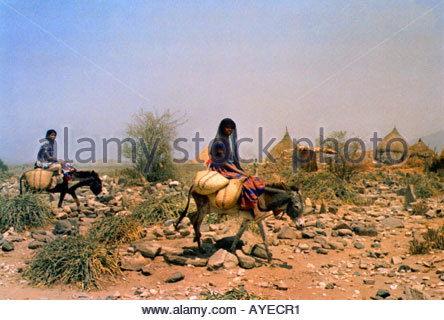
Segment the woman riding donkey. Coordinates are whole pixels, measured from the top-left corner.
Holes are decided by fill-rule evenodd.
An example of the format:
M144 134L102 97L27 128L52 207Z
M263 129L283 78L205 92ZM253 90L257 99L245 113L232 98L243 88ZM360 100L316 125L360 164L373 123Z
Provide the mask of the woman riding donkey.
M54 145L57 134L55 130L51 129L47 131L46 136L45 135L46 140L41 146L38 152L37 160L34 166L35 169L38 168L49 170L54 172L49 189L55 188L57 184L63 183L63 179L65 176L65 180L70 181L71 179L71 173L77 170L69 163L64 160L58 159L54 157Z
M240 165L239 160L239 155L237 145L237 135L236 124L232 119L226 118L221 121L215 138L210 145L210 161L209 170L216 171L229 179L242 178L243 180L242 190L239 203L241 210L253 210L255 223L272 215L272 212L264 212L259 210L258 205L258 198L265 189L265 183L261 178L252 176L245 172Z

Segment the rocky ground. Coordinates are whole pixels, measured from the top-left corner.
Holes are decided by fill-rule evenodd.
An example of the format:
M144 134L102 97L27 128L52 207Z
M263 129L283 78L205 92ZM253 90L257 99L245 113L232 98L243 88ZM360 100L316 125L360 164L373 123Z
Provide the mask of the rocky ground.
M106 216L129 213L128 204L137 204L148 198L183 194L182 185L174 181L129 188L122 187L114 180L105 178L105 196L100 202L86 189L79 192L82 205L80 215L69 196L63 209L55 209L56 201L51 201L58 222L46 230L35 230L19 233L9 230L0 236L0 299L203 299L202 293L224 292L242 285L249 293L269 299L444 299L444 251L438 250L422 255L410 255L408 249L413 236L418 236L429 227L436 228L444 225L444 196L427 200L428 211L423 215L413 215L409 206L405 210L405 203L414 204L416 200L411 189L369 181L361 187L361 193L372 205L356 206L322 202L316 203L306 199L306 206L312 210L305 216L305 228L297 231L287 218L269 218L265 223L273 260L268 264L257 228L253 227L243 235L243 246L233 253L227 251L240 223L234 219L202 226L204 253L199 253L193 240L194 232L186 218L176 232L170 221L148 228L146 237L140 241L122 246L120 250L122 274L112 281L104 281L100 290L84 292L73 286L63 285L41 288L30 286L21 274L37 250L56 237L85 233L92 223ZM0 192L14 194L19 189L15 178L0 184Z

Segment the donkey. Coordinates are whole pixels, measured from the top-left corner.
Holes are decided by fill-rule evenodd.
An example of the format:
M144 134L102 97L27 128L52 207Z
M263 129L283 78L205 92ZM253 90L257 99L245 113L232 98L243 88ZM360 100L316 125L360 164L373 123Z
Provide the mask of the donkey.
M294 186L288 186L282 183L267 185L264 191L258 198L258 206L261 211L268 211L272 210L275 215L283 211L293 220L297 228L302 227L303 223L302 215L304 211L302 196L298 188ZM201 239L200 227L205 216L211 212L219 214L238 215L243 218L240 228L237 233L230 250L234 253L237 243L250 222L254 220L252 210L241 210L237 204L234 208L227 210L221 210L212 206L207 196L201 195L195 192L193 185L188 194L188 198L186 206L175 224L176 231L182 219L187 215L191 194L195 201L197 208L197 212L189 215L195 232L194 242L197 242L199 250L202 251L200 237ZM269 251L266 235L262 221L257 222L265 248L267 254L268 262L271 262L271 255Z
M77 211L80 207L80 202L75 192L79 188L85 186L89 186L94 195L98 196L102 190L102 182L98 174L94 171L75 171L71 173L72 175L72 181L77 183L69 187L68 181L64 178L62 184L57 184L53 189L44 190L51 193L60 193L60 199L59 197L58 208L62 207L62 205L64 198L67 193L71 195L75 201L77 205ZM24 173L20 179L20 195L23 191L22 186L22 181L24 178ZM25 189L28 190L30 189L25 178Z

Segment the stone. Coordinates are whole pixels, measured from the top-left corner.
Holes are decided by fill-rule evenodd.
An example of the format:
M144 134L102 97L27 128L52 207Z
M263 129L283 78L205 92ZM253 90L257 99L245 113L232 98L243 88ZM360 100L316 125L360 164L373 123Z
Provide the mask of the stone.
M404 271L405 272L410 271L411 269L411 267L407 265L402 265L398 268L398 272Z
M79 226L77 221L73 219L68 219L70 220L63 220L57 221L55 226L52 232L55 235L77 235L78 233Z
M221 248L228 250L231 250L231 247L235 238L234 236L229 236L231 237L225 237L216 241L215 243L215 247L218 249L222 249ZM236 245L236 249L240 249L244 246L244 242L241 240L239 240Z
M236 252L235 253L239 261L239 265L243 268L245 269L249 269L254 268L256 263L254 258L247 256L240 250L236 250Z
M408 286L407 286L404 291L406 301L407 300L430 300L430 297L422 292L419 288L415 288Z
M3 245L2 246L2 251L7 252L13 251L14 249L14 244L12 242L8 241L4 241Z
M137 242L133 244L133 245L135 252L139 252L141 253L143 257L148 258L154 259L156 256L160 254L161 250L161 246L154 244L150 242Z
M141 270L143 266L147 265L149 260L148 260L142 256L140 252L138 252L133 256L125 256L121 257L121 269L125 270L134 271L139 271Z
M255 244L252 249L251 251L251 255L264 259L267 259L267 253L265 249L262 245L256 244ZM271 253L270 254L271 256Z
M283 281L281 279L279 282L275 284L276 289L279 290L287 290L289 289L289 285Z
M327 204L325 201L326 200L322 200L319 212L320 214L325 213L326 213L328 205Z
M381 223L384 228L388 228L392 229L397 228L404 228L404 224L403 221L397 218L392 217L388 217L381 221Z
M197 267L205 267L208 263L208 259L202 258L192 258L194 259L188 258L186 261L186 265L191 265Z
M238 266L239 265L239 261L237 257L233 254L229 252L227 252L223 265L224 268L227 269L232 269Z
M384 299L390 296L390 294L388 290L384 289L378 289L376 296L379 297L383 298Z
M347 229L351 231L352 230L351 226L346 223L342 222L343 223L340 223L332 228L334 229L333 230Z
M320 236L315 236L313 240L314 240L314 242L319 244L323 246L327 245L327 238L323 236L318 235Z
M403 263L402 262L402 258L398 256L393 256L391 259L391 263L395 265Z
M374 226L368 226L361 223L358 224L353 224L352 226L352 230L356 235L363 236L376 236L379 234Z
M328 254L328 251L323 248L317 248L316 251L316 253L320 254L324 254L324 255Z
M326 283L325 289L329 290L330 289L334 289L335 285L334 283L328 283L327 285Z
M352 230L346 229L338 229L337 231L338 235L342 237L345 236L353 236L354 234Z
M183 280L185 277L183 273L179 272L175 272L168 276L168 278L164 281L167 283L174 283Z
M182 265L183 266L187 264L187 258L185 258L185 257L173 254L164 254L163 257L166 262L170 264L178 265Z
M64 212L68 214L72 212L71 209L71 207L67 206L63 206L63 208L62 208Z
M219 249L210 257L208 261L207 268L209 270L215 270L221 268L225 260L225 258L228 252L227 251L223 249Z
M312 231L308 231L308 230L306 231L302 231L302 238L307 239L311 239L316 237L316 233Z
M373 285L375 284L375 280L365 279L363 281L364 284L369 285Z
M288 226L283 226L279 232L277 236L278 239L288 239L290 240L297 239L297 235L296 231L292 228Z
M153 274L153 269L151 265L147 264L148 265L143 266L141 270L143 275L148 276Z
M38 241L33 241L28 244L28 248L33 250L35 249L42 248L45 244L45 243Z
M353 243L355 244L353 244L356 249L363 249L365 248L363 244L361 242L357 241L355 242Z

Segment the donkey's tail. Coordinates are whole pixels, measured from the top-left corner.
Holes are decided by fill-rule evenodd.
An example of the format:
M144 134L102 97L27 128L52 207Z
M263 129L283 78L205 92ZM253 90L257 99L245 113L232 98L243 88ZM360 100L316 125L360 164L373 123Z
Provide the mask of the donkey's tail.
M188 195L187 203L185 209L181 212L180 216L176 222L175 225L175 230L177 230L178 226L182 220L186 215L189 207L191 195L191 193L193 189L193 185L192 185L189 190Z

